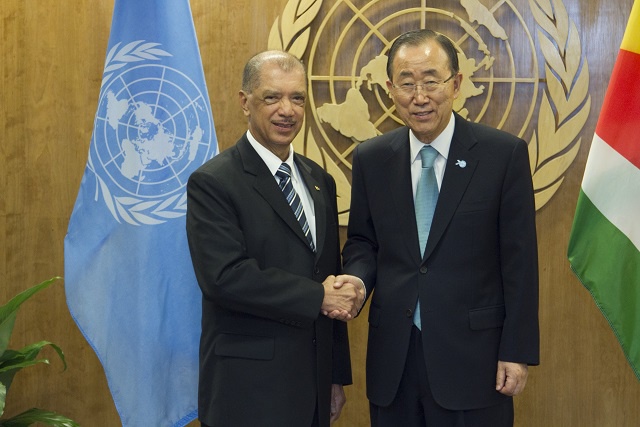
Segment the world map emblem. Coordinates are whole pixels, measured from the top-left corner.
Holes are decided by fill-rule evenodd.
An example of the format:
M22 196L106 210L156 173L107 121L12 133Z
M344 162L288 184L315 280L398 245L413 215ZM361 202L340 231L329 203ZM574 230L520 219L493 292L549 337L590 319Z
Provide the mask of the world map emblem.
M138 41L111 52L108 58L96 116L88 166L95 173L104 202L115 219L135 225L153 225L184 216L186 212L186 184L190 173L214 155L215 146L212 142L213 127L209 105L197 84L183 72L158 62L148 63L170 54L158 48L158 44Z
M350 180L352 153L361 142L403 125L396 112L386 84L387 53L395 38L407 30L430 28L450 38L458 48L458 57L463 78L459 96L452 108L465 119L486 124L518 136L528 142L531 174L534 186L536 209L543 207L558 190L581 145L581 133L590 112L589 71L586 58L583 54L578 30L561 0L429 0L289 0L281 14L272 25L268 45L269 49L282 49L302 58L307 66L309 99L305 126L294 142L295 150L313 159L334 176L337 186L340 225L347 225L350 200Z

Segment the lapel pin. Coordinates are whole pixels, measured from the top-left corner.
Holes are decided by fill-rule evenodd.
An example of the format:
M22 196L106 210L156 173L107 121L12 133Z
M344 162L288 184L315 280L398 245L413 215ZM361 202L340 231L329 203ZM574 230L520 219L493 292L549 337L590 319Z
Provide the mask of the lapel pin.
M315 189L318 191L320 191L320 188L317 186L315 186Z
M465 168L466 166L466 161L464 160L457 160L455 164L461 168Z

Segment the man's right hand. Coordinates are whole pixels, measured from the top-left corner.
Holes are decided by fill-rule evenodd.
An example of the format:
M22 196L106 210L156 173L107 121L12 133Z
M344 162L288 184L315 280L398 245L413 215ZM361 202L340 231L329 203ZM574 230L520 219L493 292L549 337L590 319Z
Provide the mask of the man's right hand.
M325 294L321 308L321 312L331 318L346 321L356 317L364 302L365 291L363 282L358 278L354 276L341 275L337 278L332 275L327 277L323 283Z

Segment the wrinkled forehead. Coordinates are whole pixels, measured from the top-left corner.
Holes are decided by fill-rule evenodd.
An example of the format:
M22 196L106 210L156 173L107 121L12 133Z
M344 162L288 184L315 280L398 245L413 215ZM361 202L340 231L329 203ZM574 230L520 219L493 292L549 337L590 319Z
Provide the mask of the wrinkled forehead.
M270 66L264 66L260 71L258 84L252 92L265 92L265 91L277 93L306 93L307 85L306 76L303 68L295 68L286 70L281 68L277 63Z
M392 72L394 77L419 76L438 76L450 68L449 60L444 50L437 42L433 41L419 44L420 45L406 45L399 48L392 63Z

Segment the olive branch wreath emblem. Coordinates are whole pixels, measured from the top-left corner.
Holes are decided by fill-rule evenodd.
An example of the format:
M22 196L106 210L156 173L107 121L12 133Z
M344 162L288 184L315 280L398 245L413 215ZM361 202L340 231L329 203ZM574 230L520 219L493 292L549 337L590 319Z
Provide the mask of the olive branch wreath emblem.
M93 163L92 152L90 151L87 167L93 172L97 183L95 197L96 202L101 192L105 203L114 218L119 222L124 221L132 225L155 225L163 223L170 219L176 218L186 215L186 192L176 194L164 200L145 200L133 197L113 195L104 179L97 173ZM108 53L105 62L101 87L104 88L116 71L132 63L137 62L160 60L160 57L172 56L171 54L159 48L160 44L138 40L120 47L121 43L115 44Z
M569 18L565 7L561 0L553 0L553 4L548 0L529 0L531 10L538 25L544 32L538 29L538 37L541 50L545 59L545 72L547 89L542 96L537 125L529 145L529 151L535 195L536 210L545 205L557 191L564 180L564 174L575 159L580 148L582 139L579 135L587 120L590 110L591 98L588 93L589 79L588 64L586 58L581 69L582 50L577 28Z
M585 57L582 67L582 49L576 25L570 19L562 0L529 0L530 9L539 28L537 32L541 51L545 61L546 89L542 94L537 123L528 145L536 209L542 208L555 194L564 180L564 174L577 156L582 140L579 135L587 120L590 110L591 98L588 92L589 78L588 65ZM288 0L282 13L273 23L268 40L268 48L284 50L302 59L310 37L310 25L316 18L322 5L322 0ZM293 143L294 149L312 159L325 168L336 179L340 225L347 225L350 200L350 184L348 178L323 147L318 145L309 126L306 133L300 132Z

